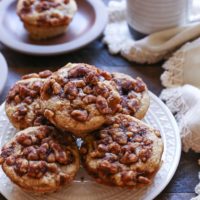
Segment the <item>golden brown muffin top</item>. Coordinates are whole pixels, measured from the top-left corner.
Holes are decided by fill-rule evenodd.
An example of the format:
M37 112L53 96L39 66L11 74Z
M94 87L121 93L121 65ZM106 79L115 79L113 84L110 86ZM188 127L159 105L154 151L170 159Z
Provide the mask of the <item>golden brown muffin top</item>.
M69 102L70 102L70 107L67 109L70 113L71 117L78 121L82 122L87 121L90 114L91 107L88 105L95 105L95 109L102 115L111 114L115 113L119 107L120 99L118 94L116 90L112 86L110 82L109 82L112 78L111 74L95 67L87 64L77 63L79 64L69 64L65 67L62 68L52 75L45 83L42 88L41 97L43 101L48 100L56 96Z
M75 160L80 158L75 158L75 153L73 152L77 150L75 143L71 136L63 133L58 132L55 128L47 126L40 126L36 127L32 127L24 130L18 133L11 141L4 145L4 146L0 152L0 164L4 165L5 172L7 168L14 173L16 177L20 177L25 180L32 179L36 179L41 180L49 177L54 178L57 185L61 185L65 183L68 179L67 168L63 168L75 164Z
M121 99L121 108L118 112L129 115L134 116L136 115L136 118L143 118L142 114L141 115L142 117L138 116L137 112L141 112L139 113L145 112L144 115L148 109L149 104L148 91L146 84L144 83L142 79L138 77L135 79L128 75L121 73L116 72L112 73L112 80L116 83L117 87L117 91L119 92ZM141 107L143 107L144 105L144 112Z
M84 165L88 171L103 183L111 185L116 185L124 187L128 186L132 187L138 184L150 184L152 175L157 171L160 165L163 146L159 131L152 128L140 121L130 116L126 115L119 114L111 118L110 119L105 126L98 131L95 132L86 139L81 149L82 156Z
M30 126L37 125L45 124L49 124L47 120L44 117L40 109L39 100L40 102L40 90L42 86L44 83L45 78L49 77L52 73L52 72L48 70L44 70L38 74L35 73L22 76L22 80L18 81L10 90L7 96L6 101L6 112L9 118L14 125L16 127L20 129L26 128Z
M29 24L40 26L46 26L44 25L51 26L64 25L69 23L71 20L77 9L76 2L73 0L19 0L18 3L17 8L17 12L21 19L25 22Z

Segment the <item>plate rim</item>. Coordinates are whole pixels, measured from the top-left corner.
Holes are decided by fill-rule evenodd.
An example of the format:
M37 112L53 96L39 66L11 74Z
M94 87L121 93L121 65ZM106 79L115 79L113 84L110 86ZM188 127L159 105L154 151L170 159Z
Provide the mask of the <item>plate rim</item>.
M150 98L153 99L157 104L161 105L160 106L171 120L172 125L173 125L175 136L177 142L176 144L176 148L175 159L173 164L171 167L166 180L162 187L157 190L150 196L152 198L150 199L155 199L167 186L172 179L178 167L180 161L181 155L181 148L182 150L181 143L181 138L179 133L179 129L176 121L174 117L169 109L155 94L150 91L149 90ZM3 102L0 106L0 113L5 106L5 102ZM5 198L9 200L6 196L7 195L3 194L0 192ZM0 135L0 140L1 138L1 133ZM166 148L164 145L164 149ZM145 199L147 198L146 196Z
M0 85L0 94L1 94L5 86L7 80L8 74L8 66L5 58L1 52L0 54L0 68L2 67Z
M87 45L91 42L95 40L103 31L107 23L108 19L108 14L107 9L104 3L100 0L83 0L85 1L93 7L96 16L94 24L82 37L78 37L77 40L72 41L67 43L52 45L37 45L24 43L20 41L15 41L12 37L7 34L6 33L4 26L2 22L3 19L8 6L16 1L17 0L6 0L8 1L4 1L0 2L0 13L1 11L0 20L0 30L1 28L0 40L4 45L14 50L25 54L41 56L53 55L57 55L71 52L81 48ZM71 45L70 47L68 46Z
M154 192L153 196L152 194L152 199L155 199L168 185L170 181L171 181L175 174L177 169L180 162L182 149L181 138L179 131L178 125L175 119L175 118L172 113L169 109L160 98L156 96L153 92L149 91L150 95L150 97L156 101L164 110L170 118L174 128L175 128L175 131L176 141L178 141L178 143L176 143L176 152L175 157L176 157L175 161L177 162L174 162L170 170L170 172L168 176L166 181L165 182L162 187L161 187L159 192ZM164 148L166 148L165 145Z

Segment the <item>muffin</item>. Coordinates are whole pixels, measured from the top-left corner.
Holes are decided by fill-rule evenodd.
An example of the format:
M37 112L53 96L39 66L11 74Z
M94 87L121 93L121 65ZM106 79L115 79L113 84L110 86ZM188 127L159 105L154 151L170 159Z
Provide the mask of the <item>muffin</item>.
M114 72L116 73L112 73L113 80L114 80L117 86L117 89L120 95L121 99L121 108L119 112L124 114L133 116L139 119L143 119L145 115L148 110L150 102L148 91L146 84L142 81L142 79L138 77L135 79L128 75L121 73Z
M50 124L50 123L44 116L40 106L40 90L46 78L51 75L51 71L47 70L36 74L36 73L23 76L21 80L15 83L15 84L9 91L6 99L5 108L6 113L10 121L16 129L24 129L28 127L41 125Z
M68 134L63 133L59 132L54 128L49 126L40 126L36 127L31 127L17 133L10 141L6 143L0 152L0 163L4 172L10 179L10 180L21 188L29 192L38 193L46 193L53 192L59 190L63 186L72 182L79 168L79 155L78 150L74 141L72 137Z
M17 6L17 12L20 18L24 24L24 26L29 33L31 38L38 40L51 38L59 35L65 32L68 26L72 20L75 13L76 13L77 7L75 0L19 0Z
M83 165L90 175L95 178L96 181L103 184L114 186L134 188L147 186L147 185L151 184L153 177L161 165L161 158L163 150L163 144L160 136L160 132L139 120L128 115L119 114L110 118L106 125L97 131L85 138L80 151Z
M106 120L107 116L115 114L118 110L120 105L120 98L119 94L116 89L111 83L112 76L107 72L101 70L93 66L81 63L75 64L70 63L65 66L56 72L50 77L46 80L41 90L41 106L45 117L58 128L71 132L78 137L84 137L90 132L97 129L103 125ZM116 84L113 82L114 86Z

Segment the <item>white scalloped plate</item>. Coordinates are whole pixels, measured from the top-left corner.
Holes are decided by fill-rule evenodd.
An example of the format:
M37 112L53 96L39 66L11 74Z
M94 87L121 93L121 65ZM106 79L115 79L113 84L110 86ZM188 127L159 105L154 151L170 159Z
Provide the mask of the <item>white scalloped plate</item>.
M3 55L0 53L0 73L1 71L0 78L0 93L1 93L5 85L7 78L8 72L8 68L7 63Z
M151 105L149 110L144 120L146 122L161 131L162 138L164 142L164 151L162 159L163 163L160 169L156 175L154 179L152 184L148 187L142 189L136 190L124 189L113 187L106 186L95 183L93 179L88 176L84 169L80 169L80 170L74 182L69 186L56 193L48 195L40 196L35 196L31 194L25 192L16 186L12 183L10 181L3 172L4 171L0 170L0 192L9 200L104 200L102 199L111 200L118 200L122 199L131 200L135 199L140 200L150 200L155 198L167 185L172 178L177 168L179 162L181 150L181 146L180 137L178 129L176 122L174 118L166 106L162 103L160 99L151 93ZM0 108L0 147L15 134L15 129L12 127L7 118L4 111L4 104Z

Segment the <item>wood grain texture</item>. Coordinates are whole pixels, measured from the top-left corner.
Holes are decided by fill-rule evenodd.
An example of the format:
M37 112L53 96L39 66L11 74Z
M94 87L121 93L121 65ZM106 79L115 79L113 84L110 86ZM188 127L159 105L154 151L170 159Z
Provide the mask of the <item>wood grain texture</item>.
M9 89L21 76L25 74L34 72L38 72L42 70L49 69L54 71L68 62L84 62L92 64L109 71L116 71L126 73L133 76L133 77L138 76L142 77L147 84L150 90L156 94L159 95L162 88L160 81L160 76L163 71L161 67L161 63L154 65L139 65L135 63L130 63L118 55L117 56L113 56L109 54L105 46L101 43L102 37L93 42L89 45L84 48L72 53L58 56L42 57L24 55L20 53L11 50L4 46L0 44L0 50L3 54L8 62L9 68L9 73L7 82L5 88L3 92L0 96L0 104L4 101L7 93ZM155 199L160 200L187 200L194 196L194 188L198 181L198 175L199 167L197 163L198 157L199 159L199 154L191 153L182 153L181 160L178 168L175 175L172 180L167 187L160 196ZM5 200L5 198L0 195L0 200Z

